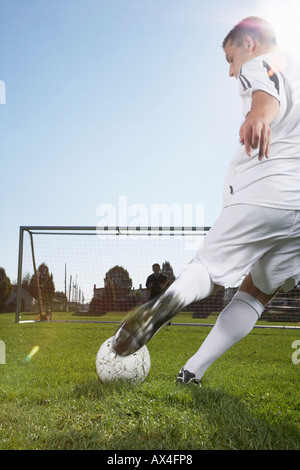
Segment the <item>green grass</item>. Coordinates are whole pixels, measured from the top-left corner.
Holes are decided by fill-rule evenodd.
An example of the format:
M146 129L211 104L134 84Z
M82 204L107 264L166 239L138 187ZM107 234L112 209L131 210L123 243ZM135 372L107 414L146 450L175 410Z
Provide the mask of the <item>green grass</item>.
M109 312L104 315L100 316L74 314L73 312L65 313L67 312L52 312L52 319L53 321L92 322L119 322L123 321L127 314L124 312ZM192 312L180 312L172 321L172 323L183 323L208 324L214 324L219 314L219 312L209 314L208 318L193 318ZM280 322L272 323L265 321L259 320L257 324L260 325L278 325L295 326L299 326L296 322L292 323L288 323ZM27 312L22 314L20 320L25 321L37 320L37 314L35 313Z
M299 338L299 331L256 329L209 368L205 375L202 388L177 386L174 382L179 369L197 349L210 330L205 327L169 326L158 333L148 345L152 361L149 376L143 384L101 384L95 372L95 357L102 342L115 333L116 324L46 323L15 324L13 314L2 314L0 318L0 339L6 344L6 364L0 364L0 449L64 449L151 450L282 449L291 450L300 448L300 416L299 383L300 366L292 363L292 342ZM26 358L35 344L40 350L28 362Z

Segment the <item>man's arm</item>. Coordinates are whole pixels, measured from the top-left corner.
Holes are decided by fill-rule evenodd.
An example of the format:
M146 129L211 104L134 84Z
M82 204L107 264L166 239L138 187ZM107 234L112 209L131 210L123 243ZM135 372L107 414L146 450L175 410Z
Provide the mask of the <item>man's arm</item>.
M245 150L248 156L251 156L252 149L259 148L258 160L262 160L264 157L269 158L269 153L271 134L270 124L275 120L278 115L280 107L279 102L276 98L263 91L255 91L252 96L252 103L251 108L240 130L240 142L245 145Z
M166 278L166 279L164 283L162 284L161 289L162 291L165 290L169 283L169 281L167 277Z
M148 277L146 281L146 287L149 292L152 288L152 286L153 282L151 282L151 275L149 276Z

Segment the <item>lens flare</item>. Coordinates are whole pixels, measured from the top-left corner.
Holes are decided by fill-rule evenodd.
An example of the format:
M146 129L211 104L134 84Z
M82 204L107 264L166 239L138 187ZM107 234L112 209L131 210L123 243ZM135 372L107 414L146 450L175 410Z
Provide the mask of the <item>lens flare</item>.
M277 37L279 49L288 52L299 54L300 52L299 48L300 34L299 26L300 22L300 4L299 0L258 0L259 12L259 16L263 17L271 23L274 28Z
M39 346L34 346L26 358L26 360L28 363L31 359L39 350L40 349Z

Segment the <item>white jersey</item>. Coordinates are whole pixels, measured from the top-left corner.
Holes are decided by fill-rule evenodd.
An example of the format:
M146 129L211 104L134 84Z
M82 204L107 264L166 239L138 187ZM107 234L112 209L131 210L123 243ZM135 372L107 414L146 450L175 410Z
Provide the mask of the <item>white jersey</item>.
M239 204L247 204L284 209L300 209L300 60L290 55L278 52L273 52L255 58L244 64L239 72L238 81L243 104L243 113L245 117L251 108L252 93L259 90L264 91L278 99L280 106L279 115L271 125L271 141L269 158L258 161L258 150L253 150L251 158L247 155L243 144L231 160L227 173L224 186L224 207Z

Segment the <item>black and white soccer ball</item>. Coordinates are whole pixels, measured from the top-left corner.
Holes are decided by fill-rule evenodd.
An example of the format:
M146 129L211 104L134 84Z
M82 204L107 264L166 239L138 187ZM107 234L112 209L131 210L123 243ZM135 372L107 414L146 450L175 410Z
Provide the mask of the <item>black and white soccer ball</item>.
M131 355L123 357L116 354L112 347L113 337L111 337L103 343L98 351L96 358L96 370L100 380L103 382L114 382L118 381L137 382L143 382L146 378L150 370L151 364L151 358L148 349L145 345L139 350Z

